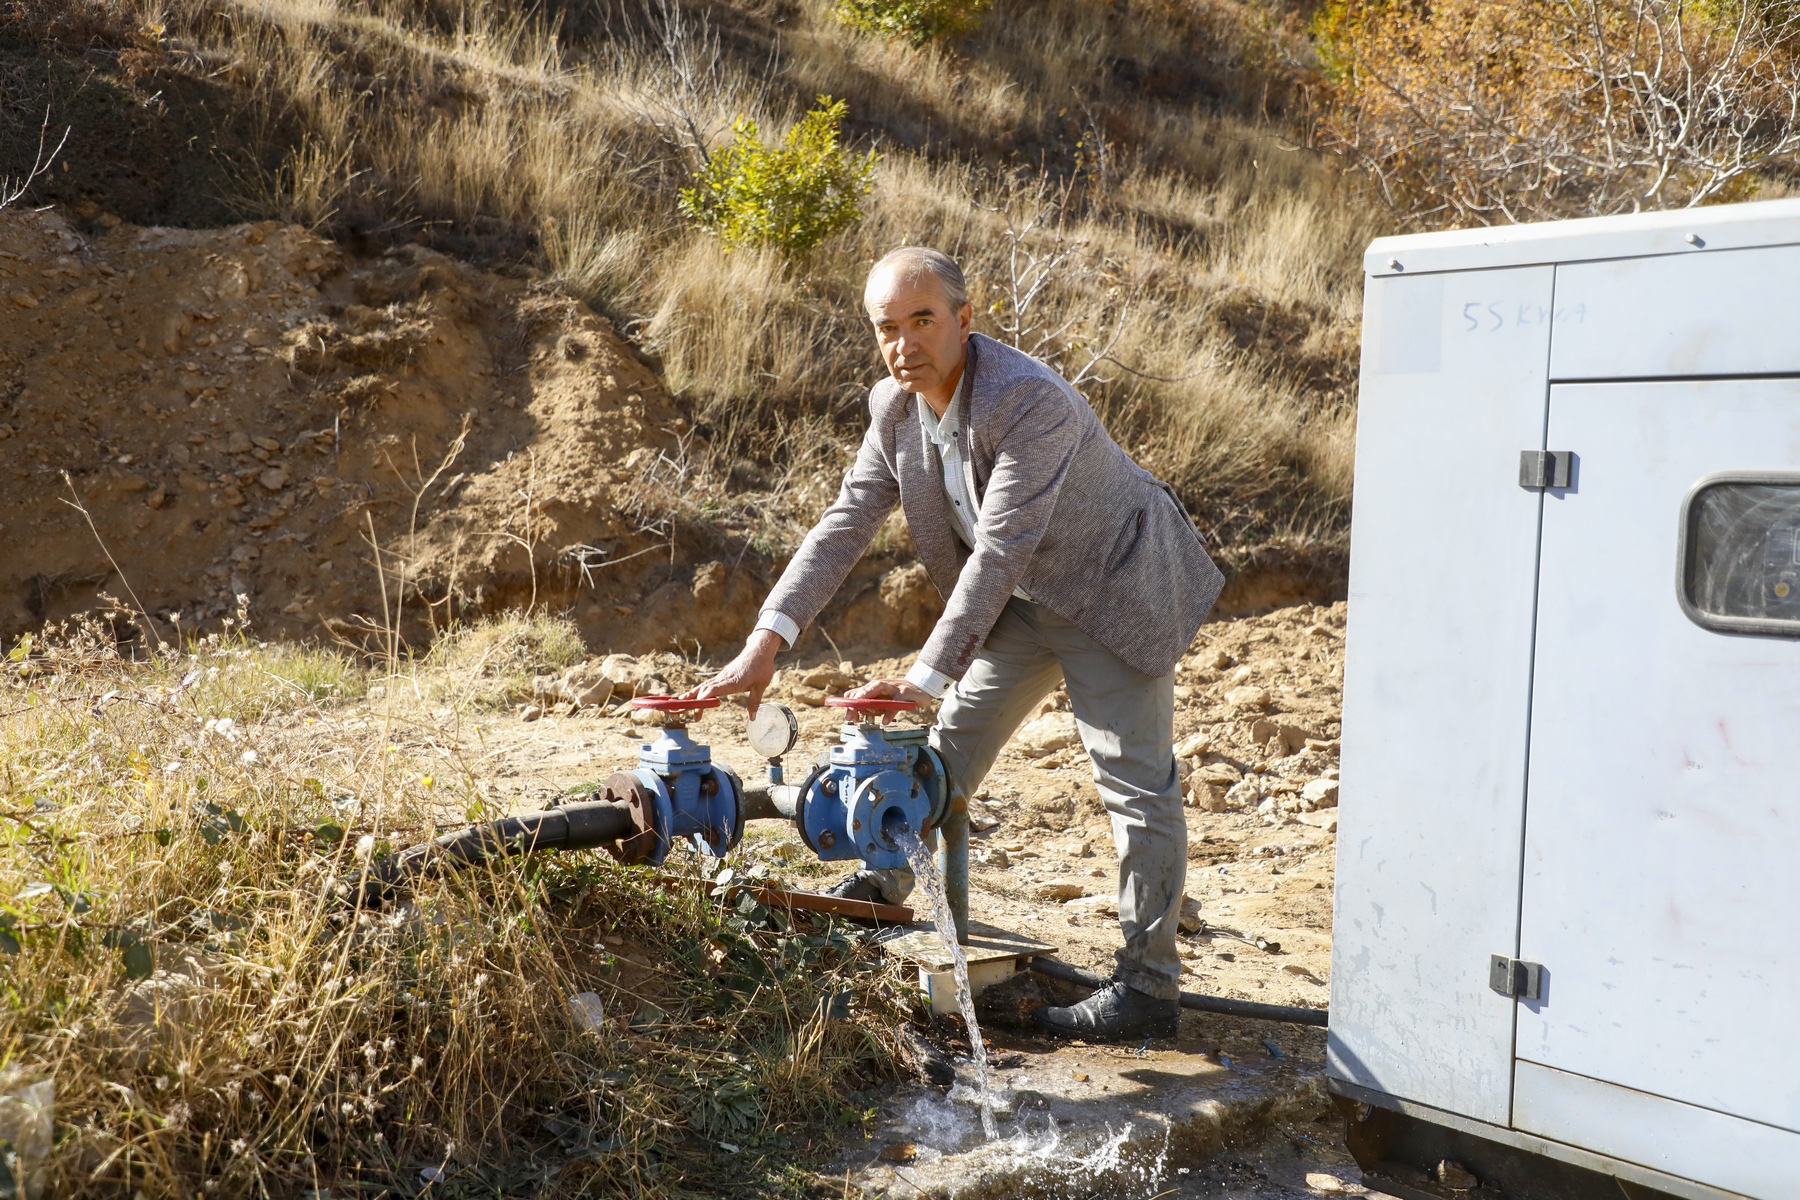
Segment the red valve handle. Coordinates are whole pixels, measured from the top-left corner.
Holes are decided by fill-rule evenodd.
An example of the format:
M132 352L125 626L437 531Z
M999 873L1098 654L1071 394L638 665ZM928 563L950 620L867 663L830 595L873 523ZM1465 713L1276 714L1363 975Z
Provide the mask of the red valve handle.
M832 707L873 712L891 712L915 710L918 706L915 701L893 698L855 698L840 696L826 697L825 704Z
M633 698L630 703L634 708L663 712L674 712L706 709L718 707L721 702L718 697L702 698L683 698L672 696L646 696Z

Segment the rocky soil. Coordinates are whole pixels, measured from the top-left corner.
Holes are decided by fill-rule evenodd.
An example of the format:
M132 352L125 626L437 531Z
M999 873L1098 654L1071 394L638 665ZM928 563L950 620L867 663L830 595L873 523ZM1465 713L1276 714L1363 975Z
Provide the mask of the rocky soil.
M1327 1000L1344 611L1341 604L1287 608L1261 617L1207 623L1178 670L1176 739L1186 774L1189 856L1187 888L1205 925L1181 940L1185 989L1264 1002L1319 1007ZM1114 853L1110 828L1061 692L1045 699L1044 713L1020 731L976 794L971 916L1057 946L1066 961L1108 974L1118 941ZM451 731L463 746L456 756L477 763L483 789L495 802L515 810L539 808L556 796L634 764L638 745L656 732L625 704L631 693L681 690L705 675L691 660L667 656L600 660L567 674L594 703L583 707L564 695L561 680L539 680L540 697L508 714ZM903 674L909 659L833 662L799 654L783 665L770 696L794 708L802 726L795 757L810 757L835 737L837 714L818 705L824 697L870 678ZM838 877L847 864L819 864L784 824L754 824L745 831L744 855L799 889L817 889ZM694 736L748 780L764 778L765 765L745 743L742 709L726 705L694 723Z

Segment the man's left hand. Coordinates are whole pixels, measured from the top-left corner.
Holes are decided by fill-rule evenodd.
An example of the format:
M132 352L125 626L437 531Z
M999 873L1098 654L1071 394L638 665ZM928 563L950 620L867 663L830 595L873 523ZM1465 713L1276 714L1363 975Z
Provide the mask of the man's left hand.
M935 702L931 695L903 678L884 678L870 681L845 693L846 699L894 699L910 701L923 708ZM890 722L895 714L883 713L883 724Z

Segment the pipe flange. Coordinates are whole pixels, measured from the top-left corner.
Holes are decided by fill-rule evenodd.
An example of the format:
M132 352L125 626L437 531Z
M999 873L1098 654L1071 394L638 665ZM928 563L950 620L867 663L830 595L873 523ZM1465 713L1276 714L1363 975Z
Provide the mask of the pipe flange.
M616 860L626 865L660 864L666 856L669 843L669 831L673 822L672 806L664 790L648 783L642 778L643 772L614 772L603 787L604 799L627 805L633 832L606 847Z

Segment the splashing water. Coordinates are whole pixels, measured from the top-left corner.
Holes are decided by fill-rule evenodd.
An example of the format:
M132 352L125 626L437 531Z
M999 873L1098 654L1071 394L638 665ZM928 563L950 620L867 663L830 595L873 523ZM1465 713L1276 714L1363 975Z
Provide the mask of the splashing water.
M976 1017L965 954L957 938L954 919L941 877L933 857L921 840L910 828L898 827L889 833L905 854L913 870L916 881L928 901L938 933L951 952L959 1007L965 1021L980 1086L980 1111L983 1130L989 1140L998 1138L999 1132L990 1090L987 1055Z

